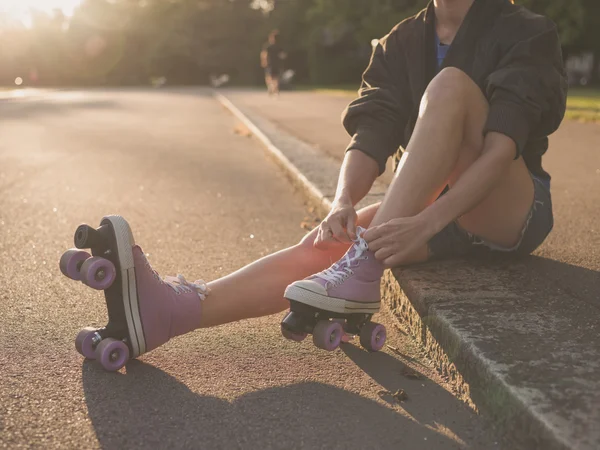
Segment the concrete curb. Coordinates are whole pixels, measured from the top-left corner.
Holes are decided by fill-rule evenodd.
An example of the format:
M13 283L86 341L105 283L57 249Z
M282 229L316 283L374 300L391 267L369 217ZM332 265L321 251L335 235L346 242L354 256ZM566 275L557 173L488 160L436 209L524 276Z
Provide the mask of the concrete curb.
M533 408L529 398L512 387L495 362L489 360L463 327L457 327L455 317L446 310L455 307L453 297L437 278L440 272L447 274L452 273L456 280L467 272L474 272L471 264L464 261L434 264L423 265L419 268L387 271L382 282L382 297L393 315L403 324L436 364L439 371L452 382L457 396L494 420L495 425L510 438L516 449L563 450L588 447L573 447L564 436L559 436L556 429L540 414ZM483 283L501 289L499 281L494 279L493 270L488 271L477 268L478 276L482 276ZM484 286L478 284L472 291ZM460 300L455 305L460 308ZM516 300L528 301L524 298Z
M276 147L266 135L243 113L227 98L220 93L214 92L216 99L240 121L252 134L257 139L261 142L269 153L286 172L286 175L299 187L304 191L322 212L331 210L331 202L320 189L315 186L283 153L280 149Z
M597 412L593 398L584 399L590 384L579 383L557 390L552 376L543 376L543 369L528 369L532 363L556 365L562 363L547 356L536 359L536 338L558 340L565 327L581 327L581 314L550 286L532 288L525 279L529 269L525 266L515 272L515 267L489 267L482 263L476 267L471 262L451 261L446 263L425 264L415 268L387 271L382 282L383 301L398 320L426 350L439 369L452 383L458 397L489 415L514 443L513 448L554 450L599 448L600 436L593 419ZM286 171L289 177L326 210L331 203L321 183L313 181L312 174L297 165L282 147L288 144L280 134L285 134L250 110L243 112L223 95L215 93L216 98L259 140ZM563 401L577 404L570 410L556 412ZM563 345L576 345L582 338L574 333ZM539 329L531 326L531 318L549 324ZM574 367L586 368L587 360L573 360ZM380 196L379 187L366 203L371 203ZM315 152L301 140L292 145L303 145L306 152ZM596 319L592 318L585 325L592 330L596 326ZM514 341L528 326L530 334ZM330 178L337 175L337 161L335 172L329 164ZM523 318L515 318L515 311L519 311ZM559 353L551 346L547 353ZM527 377L542 378L534 383ZM558 306L548 311L550 302ZM318 158L327 159L322 153Z

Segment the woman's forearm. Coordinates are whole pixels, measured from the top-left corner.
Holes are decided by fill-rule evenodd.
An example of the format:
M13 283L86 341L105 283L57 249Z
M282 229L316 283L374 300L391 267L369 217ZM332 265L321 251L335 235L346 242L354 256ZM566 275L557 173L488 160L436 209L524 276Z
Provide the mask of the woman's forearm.
M358 150L351 150L346 153L344 159L340 172L334 203L349 204L355 205L367 195L379 174L379 170L377 162L373 158Z
M462 175L449 192L429 206L421 213L427 222L431 224L437 232L443 229L446 225L472 209L487 197L509 169L512 162L516 149L514 141L505 135L498 133L489 133L485 139L484 150L482 154Z

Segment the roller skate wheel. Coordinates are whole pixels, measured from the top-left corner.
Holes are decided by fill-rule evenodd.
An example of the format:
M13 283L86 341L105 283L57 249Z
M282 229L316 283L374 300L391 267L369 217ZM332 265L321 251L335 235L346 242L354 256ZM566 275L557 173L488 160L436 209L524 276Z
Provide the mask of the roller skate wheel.
M125 343L119 340L107 338L100 342L96 348L95 353L96 358L105 370L110 371L117 371L123 367L129 359L129 349Z
M293 332L282 326L281 328L281 332L284 337L289 340L291 340L297 342L301 342L307 337L307 333L301 333Z
M316 347L329 351L333 351L340 345L342 337L344 333L342 325L338 322L320 321L316 325L313 331L313 342Z
M369 322L363 326L360 332L360 340L361 346L365 349L370 352L376 352L382 349L385 344L387 335L386 330L384 326L380 324L372 322Z
M107 290L112 284L116 277L116 270L113 263L105 258L97 257L91 257L84 262L81 267L81 279L83 283L92 288L98 290Z
M76 337L75 342L75 346L77 350L80 354L86 358L91 359L95 359L96 334L97 330L91 327L86 327L81 330Z
M92 256L88 253L77 249L69 249L61 256L59 264L61 272L67 277L71 279L76 281L80 281L82 277L81 274L81 268L84 262Z

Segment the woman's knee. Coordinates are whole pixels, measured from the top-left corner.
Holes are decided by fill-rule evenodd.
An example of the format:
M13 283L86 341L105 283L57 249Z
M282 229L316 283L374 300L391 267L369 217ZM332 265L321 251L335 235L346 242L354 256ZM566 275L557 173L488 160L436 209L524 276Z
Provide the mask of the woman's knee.
M437 94L446 93L450 93L455 96L462 95L466 92L476 90L480 91L477 85L466 73L459 69L454 67L448 67L441 70L432 80L426 90L433 91Z
M421 109L433 106L440 108L466 111L476 103L482 105L487 104L485 97L477 85L466 73L459 69L452 67L447 67L440 71L432 80L429 84L422 99Z

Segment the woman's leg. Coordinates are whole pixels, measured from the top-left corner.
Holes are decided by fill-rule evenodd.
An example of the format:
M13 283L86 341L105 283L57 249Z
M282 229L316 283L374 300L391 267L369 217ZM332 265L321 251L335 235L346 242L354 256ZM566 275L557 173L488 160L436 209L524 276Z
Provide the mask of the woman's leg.
M271 85L271 77L267 72L265 75L265 83L269 94L270 94L272 90Z
M372 225L378 225L395 218L415 216L437 198L447 184L452 186L461 175L482 154L484 141L483 130L489 110L487 101L478 87L464 72L454 68L448 68L439 73L429 85L422 100L419 117L411 140L404 154L394 178L378 212L372 221ZM484 201L460 219L461 225L468 231L490 241L505 244L518 240L525 220L533 202L533 184L523 159L519 158L513 162L507 176ZM403 263L406 264L427 260L429 250L425 246Z
M233 273L208 284L211 291L207 298L203 301L202 310L201 327L209 327L244 319L269 315L285 310L290 305L283 297L284 289L291 283L325 269L340 258L348 250L348 245L341 244L333 246L326 251L314 248L313 244L317 230L315 229L304 237L299 244L265 257ZM358 211L358 225L366 228L371 221L379 205L376 204Z
M279 94L280 90L280 75L278 71L277 73L272 75L272 92L275 94Z

